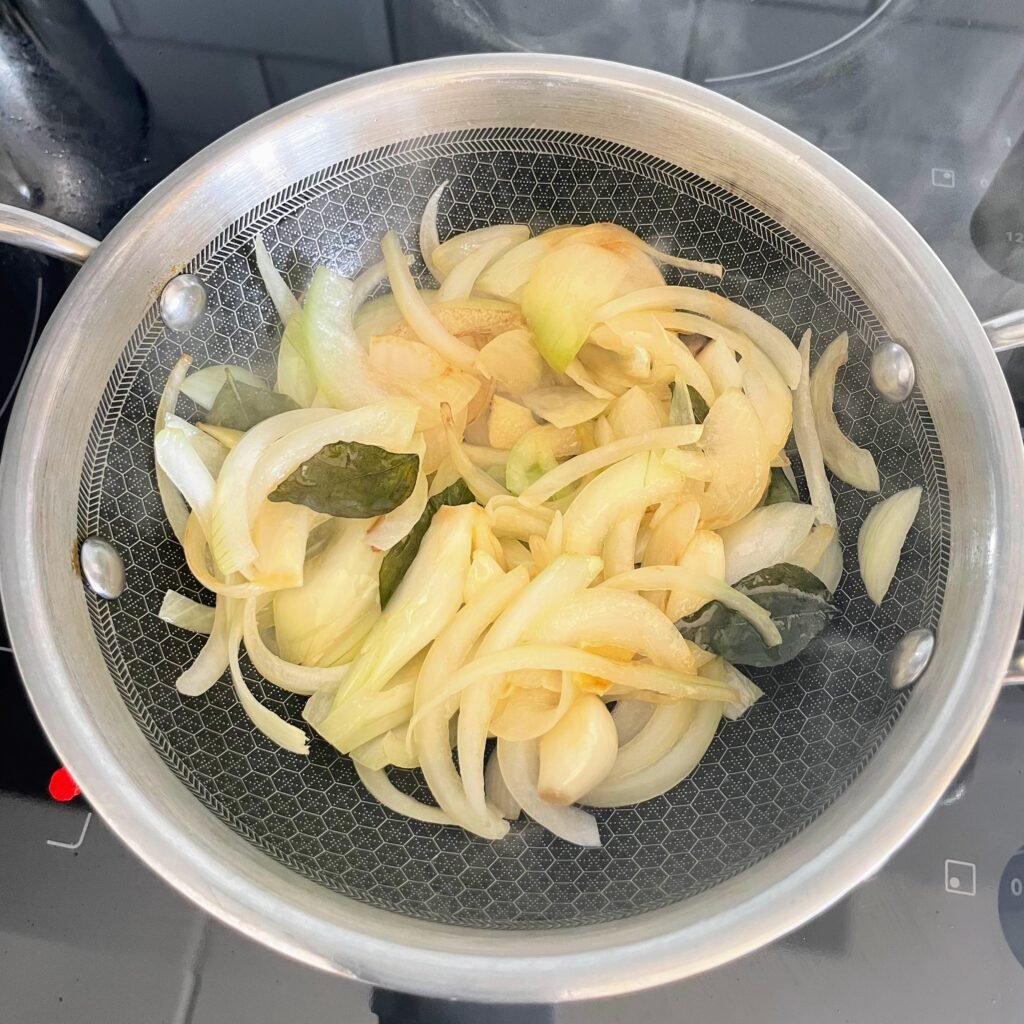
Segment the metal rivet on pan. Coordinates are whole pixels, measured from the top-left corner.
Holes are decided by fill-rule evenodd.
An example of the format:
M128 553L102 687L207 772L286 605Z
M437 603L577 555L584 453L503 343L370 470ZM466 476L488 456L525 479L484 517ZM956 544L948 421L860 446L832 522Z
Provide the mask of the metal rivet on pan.
M171 279L165 286L160 296L159 305L161 317L170 329L176 331L185 331L192 327L202 315L206 307L207 296L205 287L199 278L192 274L184 274Z
M871 381L877 392L888 401L895 403L903 402L912 392L915 381L915 368L911 356L903 346L894 342L884 342L874 351L871 361Z
M125 569L122 557L110 542L98 536L91 536L82 543L80 554L80 564L83 577L88 587L98 596L105 599L115 599L123 593L125 586Z
M892 653L889 669L889 678L891 686L896 689L901 689L917 681L925 670L934 651L935 637L933 632L925 628L921 628L909 632L898 642Z

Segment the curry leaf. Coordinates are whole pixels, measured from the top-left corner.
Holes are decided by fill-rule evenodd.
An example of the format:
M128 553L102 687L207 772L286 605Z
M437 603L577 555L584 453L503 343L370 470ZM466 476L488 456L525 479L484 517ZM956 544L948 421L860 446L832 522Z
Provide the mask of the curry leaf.
M381 608L385 607L414 560L424 536L435 513L444 505L453 506L473 503L475 498L463 480L459 479L429 499L419 520L407 536L386 553L379 571L379 587Z
M693 410L695 423L702 424L706 418L709 412L709 406L701 394L696 389L687 384L687 389Z
M799 502L798 494L781 467L772 467L770 480L763 503L765 505L781 503Z
M769 612L782 637L782 644L768 648L757 630L746 618L716 602L710 602L694 614L679 621L677 627L683 637L735 664L762 667L780 665L795 658L825 627L835 610L829 599L829 593L821 581L805 569L788 563L783 563L763 569L740 580L734 587Z
M419 458L416 454L393 453L382 448L353 441L340 441L325 446L291 473L270 495L270 500L304 505L319 513L345 518L370 518L391 512L405 501L414 489L419 468Z
M210 425L245 431L258 423L275 415L299 408L298 404L288 396L236 380L229 370L225 372L225 381L215 399L214 403L206 417L206 421Z

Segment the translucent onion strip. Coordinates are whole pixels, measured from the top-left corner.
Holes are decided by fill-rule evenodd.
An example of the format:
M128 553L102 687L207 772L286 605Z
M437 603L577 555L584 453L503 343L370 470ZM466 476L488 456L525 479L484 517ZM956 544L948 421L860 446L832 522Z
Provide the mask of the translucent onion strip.
M434 706L481 680L493 678L524 669L551 669L581 673L603 679L629 690L648 691L675 699L715 700L732 701L738 696L730 686L640 663L623 663L571 647L538 644L526 645L474 659L450 676L440 691L431 696L424 707L417 710L413 717L413 726Z
M800 457L812 503L816 508L822 521L836 528L837 522L834 501L825 471L822 451L817 432L810 393L810 356L811 332L807 329L801 340L798 354L801 361L801 376L794 395L794 416L793 433Z
M181 392L203 410L208 411L213 405L217 396L227 380L228 372L237 381L258 388L266 389L266 383L247 369L239 366L218 364L206 366L187 376L182 383Z
M906 539L919 511L923 488L918 486L906 489L891 496L872 508L861 527L858 540L858 553L863 581L868 595L876 605L880 605L891 586Z
M506 230L469 251L446 275L437 296L437 301L455 301L469 298L477 279L491 263L514 245L526 239L529 235L529 228L518 225L509 225Z
M448 183L445 179L428 198L420 221L419 232L419 244L421 256L426 267L439 283L442 279L433 263L433 253L440 245L437 223L438 208L443 194Z
M463 443L457 431L450 406L446 403L441 406L441 419L448 445L449 457L456 471L462 478L476 499L483 505L496 496L507 496L508 492L482 469L473 463L463 449Z
M696 666L688 645L670 620L650 602L636 594L601 586L568 596L536 619L526 635L529 642L573 646L609 645L640 654L655 664L682 673L696 672Z
M815 423L825 464L839 479L861 490L876 493L880 488L878 469L871 451L858 446L843 433L838 424L834 410L834 392L837 372L848 360L848 334L844 332L833 340L818 359L810 380L810 394Z
M497 750L502 776L512 797L532 819L552 833L569 842L583 846L594 847L602 845L594 816L572 806L557 806L542 800L537 791L537 780L539 769L539 758L536 740L516 743L498 739Z
M488 759L485 774L485 786L487 803L491 806L504 818L511 821L519 818L521 814L521 807L509 791L502 775L496 747Z
M583 478L608 467L632 455L695 444L700 437L703 427L695 425L659 428L611 442L570 459L542 476L520 494L520 501L526 505L541 504L557 492ZM682 454L689 476L706 481L710 475L710 468L702 455L692 452Z
M606 321L620 314L642 310L683 309L703 315L746 335L760 347L776 366L791 389L795 389L800 379L800 359L795 347L787 336L756 313L714 292L679 286L665 286L661 288L641 289L605 304L594 313L595 322Z
M769 613L750 598L718 579L677 566L652 566L633 570L607 580L601 586L635 591L683 588L703 594L708 601L717 601L746 618L758 631L767 646L776 646L781 643L781 636Z
M327 419L337 414L327 409L303 409L284 413L270 418L250 428L227 456L217 480L210 545L217 564L224 573L238 571L254 562L258 554L249 529L247 498L250 478L264 451L275 441L302 425Z
M206 536L210 535L214 493L214 480L203 461L183 431L166 428L156 435L154 443L155 460L158 466L192 509Z
M461 341L449 332L434 315L417 289L396 236L391 231L384 236L381 244L395 301L402 316L422 342L429 345L454 366L470 371L476 362L477 350Z
M456 824L451 818L438 808L424 804L396 788L383 770L374 770L366 767L357 761L355 767L361 781L371 795L386 807L406 817L436 825L451 825Z
M171 625L197 633L209 635L214 627L215 609L191 599L173 590L167 590L158 613L159 618Z
M640 732L653 713L655 706L647 701L620 699L616 703L612 711L612 715L619 739L620 748L627 743Z
M648 767L670 752L680 740L693 721L700 703L692 701L682 701L671 704L656 706L645 724L631 740L621 746L612 768L603 785L609 784Z
M244 603L243 618L243 637L247 652L255 669L270 682L290 692L311 695L324 687L338 684L348 672L348 665L321 668L301 666L284 660L270 650L261 636L258 624L258 599L249 599Z
M281 274L274 265L261 233L256 233L254 240L255 258L258 272L284 326L300 309L300 305Z
M214 619L208 640L193 664L176 679L176 686L179 692L186 696L198 696L205 692L216 683L228 669L229 657L228 647L231 629L229 612L230 604L228 599L218 597L214 612Z
M661 759L648 767L618 780L604 783L583 798L581 802L588 806L599 807L611 807L639 803L664 794L680 783L697 765L711 744L721 718L722 704L715 701L705 701L697 707L693 721L678 744Z
M242 634L241 623L233 625L228 647L229 665L233 687L243 709L257 729L279 746L293 753L304 755L309 754L309 738L303 730L289 723L259 702L249 689L240 670L238 652Z
M156 477L158 490L165 515L172 530L179 542L183 541L185 529L189 516L189 511L184 500L161 467L157 464ZM167 378L157 409L154 424L154 443L157 436L166 428L168 416L175 414L179 393L191 363L191 357L183 354L175 364Z

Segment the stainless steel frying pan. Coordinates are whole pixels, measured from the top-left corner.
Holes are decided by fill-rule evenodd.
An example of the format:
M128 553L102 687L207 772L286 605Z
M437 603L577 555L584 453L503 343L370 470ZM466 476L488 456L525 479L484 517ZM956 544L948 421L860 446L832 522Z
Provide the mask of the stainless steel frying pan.
M492 1001L556 1000L619 993L699 972L768 942L819 912L876 869L927 813L975 744L1013 652L1024 601L1024 461L1013 407L986 333L946 270L913 229L882 198L806 141L724 98L660 74L576 58L521 55L455 58L376 72L300 98L249 123L201 153L145 198L102 243L6 210L1 237L86 263L50 322L19 398L2 463L0 573L11 638L31 697L51 740L99 813L157 872L214 915L290 956L395 989ZM346 760L318 742L307 760L278 750L254 732L223 685L196 699L179 697L172 679L198 647L154 615L166 588L197 592L159 509L149 436L157 395L176 356L270 367L280 330L252 263L252 238L259 229L297 292L320 262L350 273L378 258L377 241L388 227L411 239L426 198L442 179L451 182L441 234L503 220L548 224L614 219L667 249L728 266L721 290L762 313L794 339L809 325L819 347L845 328L852 341L837 400L841 420L877 454L885 493L920 483L925 497L892 594L878 610L866 598L853 558L857 528L874 499L842 486L835 491L848 567L837 600L842 614L799 660L759 679L769 696L741 721L725 725L695 775L662 799L598 814L605 847L580 851L523 822L500 844L393 816L367 797ZM125 589L110 601L82 583L78 550L87 536L105 538L124 560ZM918 382L904 402L886 402L871 382L871 363L881 372L893 341L910 354ZM254 687L273 708L298 717L297 704L249 671ZM914 687L894 689L892 667L903 682L927 662L925 637L935 648ZM992 330L1012 343L1020 321L1011 317Z

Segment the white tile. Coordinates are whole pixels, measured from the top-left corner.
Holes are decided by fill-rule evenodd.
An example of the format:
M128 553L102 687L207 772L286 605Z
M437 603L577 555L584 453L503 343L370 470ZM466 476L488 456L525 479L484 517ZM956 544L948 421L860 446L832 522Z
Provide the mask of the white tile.
M174 130L213 137L241 124L267 108L269 100L258 58L253 55L132 39L115 39L113 43L146 92L154 119Z
M248 0L118 0L128 33L150 39L169 40L269 54L286 54L351 64L362 67L379 67L392 63L384 0L302 0L291 3L253 3Z
M448 0L399 0L395 8L395 26L399 59L406 61L459 52L526 50L591 56L619 61L676 74L681 74L695 5L674 0L646 0L641 12L632 0L475 0L471 4L453 3Z
M272 103L277 104L324 86L359 73L362 69L342 64L278 57L266 57L263 62Z

